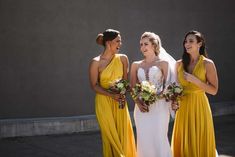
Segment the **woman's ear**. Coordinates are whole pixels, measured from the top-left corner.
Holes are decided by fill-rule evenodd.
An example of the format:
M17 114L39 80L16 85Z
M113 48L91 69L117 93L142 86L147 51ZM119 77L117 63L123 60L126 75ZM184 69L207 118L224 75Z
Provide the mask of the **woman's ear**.
M111 48L111 41L106 41L106 48L109 49Z
M200 42L198 44L200 49L201 45L202 47L202 42Z

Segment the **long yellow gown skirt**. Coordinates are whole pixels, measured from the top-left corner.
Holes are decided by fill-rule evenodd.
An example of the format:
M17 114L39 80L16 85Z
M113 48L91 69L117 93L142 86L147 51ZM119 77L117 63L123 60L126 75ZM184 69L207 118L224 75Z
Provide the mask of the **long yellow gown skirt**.
M183 86L184 90L184 95L179 103L180 103L180 107L176 114L171 145L172 145L173 157L216 157L216 148L214 130L212 115L210 107L207 96L206 96L205 92L195 85L186 81L183 76L183 66L179 66L178 71L178 77L179 83ZM203 56L201 55L198 62L195 67L193 71L193 75L194 75L202 81L206 82L206 72L205 67L203 61Z
M124 109L119 109L119 105L117 101L116 101L110 97L100 94L96 94L95 102L96 106L96 115L100 126L103 146L103 157L136 157L136 151L135 142L132 125L128 109L127 104L126 104ZM110 85L110 83L117 79L122 78L123 74L123 65L118 54L117 53L109 64L100 74L100 84L103 88L107 89Z

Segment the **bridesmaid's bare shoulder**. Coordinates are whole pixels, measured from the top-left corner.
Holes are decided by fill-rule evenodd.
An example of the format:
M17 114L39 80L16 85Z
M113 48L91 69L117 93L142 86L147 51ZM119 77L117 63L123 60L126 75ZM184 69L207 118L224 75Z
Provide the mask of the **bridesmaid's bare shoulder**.
M216 67L213 61L214 60L212 60L208 58L204 57L203 60L203 62L207 71L212 71L210 70L216 71Z
M206 66L209 65L213 65L214 64L213 60L212 60L208 58L204 57L203 60L203 61Z
M92 59L90 63L90 67L98 67L100 62L100 56L100 55L93 58Z
M127 55L125 54L117 54L115 55L119 56L122 62L128 62L129 64L129 60Z
M94 61L95 62L99 62L101 58L100 59L100 55L95 57L92 59L92 63Z
M121 57L122 58L127 58L129 57L125 54L121 53L117 54L115 54Z
M180 59L176 61L176 64L182 64L182 59Z
M178 60L176 62L176 67L178 67L183 64L182 59Z

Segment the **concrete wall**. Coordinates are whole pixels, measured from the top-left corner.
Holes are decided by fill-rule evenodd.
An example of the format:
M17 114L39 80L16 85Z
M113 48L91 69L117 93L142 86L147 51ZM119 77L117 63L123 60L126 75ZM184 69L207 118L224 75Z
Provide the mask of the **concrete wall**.
M42 118L10 119L4 119L0 120L0 138L24 136L50 135L53 134L68 134L82 132L94 131L98 131L99 129L99 125L97 122L96 116L94 115L85 115L83 116L62 117ZM235 113L235 101L231 102L221 103L212 103L211 108L212 114L213 116L217 116L233 114ZM133 116L133 112L130 112L130 115L133 127L135 126L135 124ZM175 115L172 111L170 121L173 121Z
M182 53L182 40L186 32L193 29L203 32L207 40L207 44L209 55L216 63L219 77L220 85L219 93L214 97L210 97L211 102L221 102L234 100L235 94L234 90L235 84L233 71L235 71L234 55L235 15L234 6L235 0L209 0L205 1L201 0L196 1L180 0L182 1L170 0L151 0L147 1L137 0L123 0L121 1L113 0L10 0L0 0L0 111L0 119L27 118L45 117L76 116L94 114L94 94L89 87L88 68L91 58L98 55L102 52L102 47L99 47L95 42L96 35L108 28L113 28L121 31L123 42L122 52L127 54L131 62L135 60L139 60L142 56L139 50L139 39L141 34L145 31L152 31L160 35L164 48L178 60ZM133 110L133 104L130 100L130 109Z

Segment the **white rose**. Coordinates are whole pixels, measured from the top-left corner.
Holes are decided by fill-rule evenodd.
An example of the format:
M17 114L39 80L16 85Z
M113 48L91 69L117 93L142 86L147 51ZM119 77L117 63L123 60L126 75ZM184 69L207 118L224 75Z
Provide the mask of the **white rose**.
M182 91L182 89L178 87L176 87L175 90L176 93L181 93Z
M124 84L122 83L118 83L117 86L119 88L123 88L124 86Z

